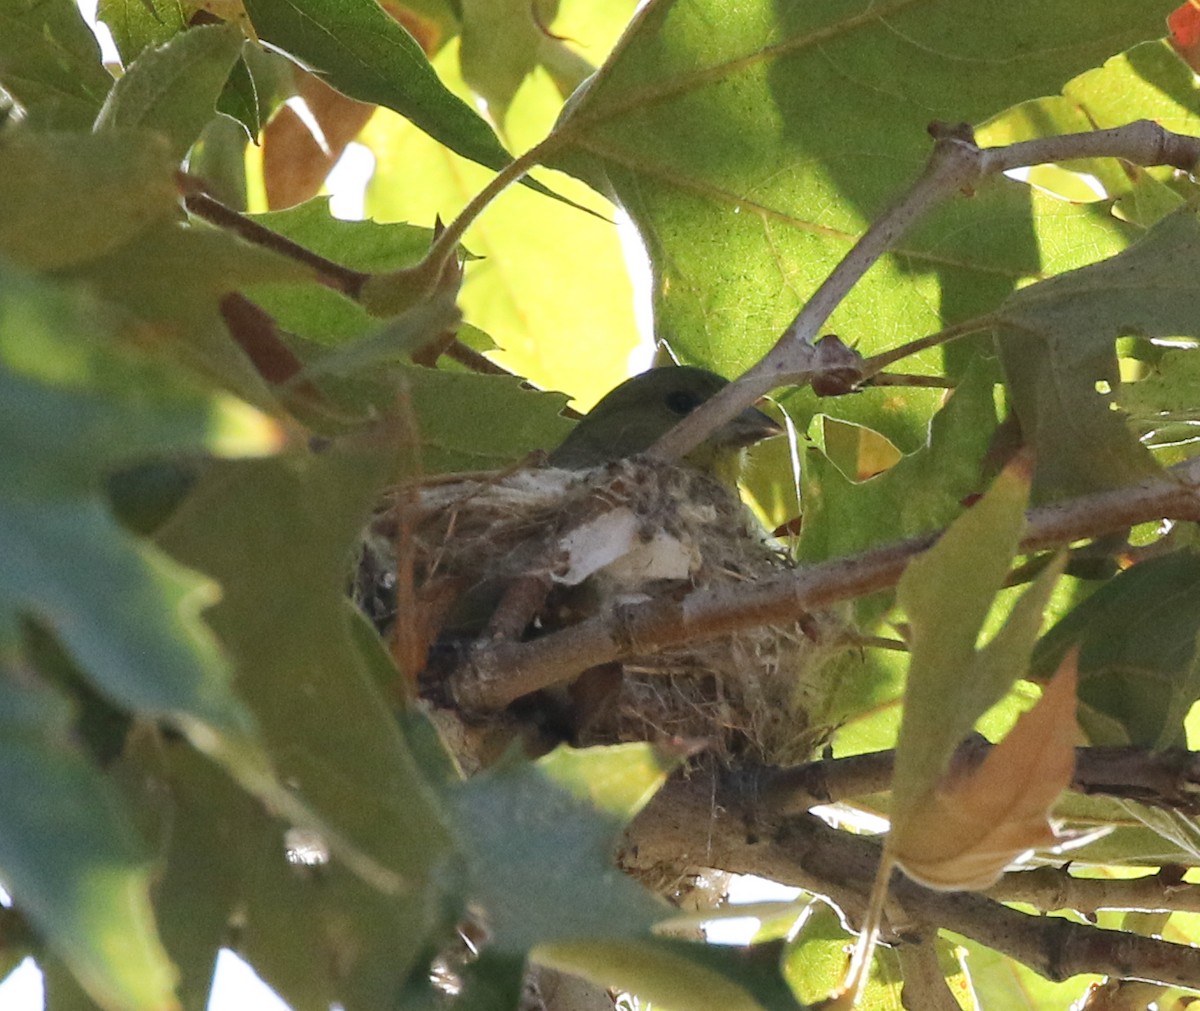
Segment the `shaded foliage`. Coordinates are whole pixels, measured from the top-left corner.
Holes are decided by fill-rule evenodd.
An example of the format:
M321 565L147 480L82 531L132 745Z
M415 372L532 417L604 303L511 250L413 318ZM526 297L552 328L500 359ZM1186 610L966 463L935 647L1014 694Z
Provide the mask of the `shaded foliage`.
M421 674L349 604L345 587L372 509L397 481L515 467L564 438L564 392L585 409L622 378L638 339L615 213L630 221L647 249L657 348L734 378L762 356L833 267L924 166L930 120L969 121L985 145L1151 119L1181 133L1200 133L1195 74L1163 34L1171 3L1015 0L966 17L956 0L730 4L717 0L587 3L101 0L121 67L109 67L71 0L0 1L0 623L0 879L15 901L4 913L4 971L30 953L46 971L48 1006L140 1011L206 1007L216 952L233 947L295 1008L516 1007L528 958L672 1007L796 1007L837 987L848 928L809 871L797 902L764 912L759 943L736 952L660 932L675 910L615 865L624 831L680 766L745 786L763 769L720 767L660 742L501 756L466 780L417 697ZM1128 523L1057 558L1022 548L1023 508L1129 489L1191 459L1197 435L1200 247L1196 183L1185 173L1097 158L991 179L935 209L849 292L830 324L865 356L941 330L945 336L897 364L904 376L835 398L806 387L775 391L798 442L763 446L745 475L744 494L802 567L953 527L903 578L845 607L855 649L836 659L823 714L831 757L897 747L896 819L919 827L965 733L1001 738L1075 646L1079 653L1081 744L1186 748L1199 689L1193 524ZM877 955L861 1007L898 1007L902 986L980 1007L1067 1007L1091 980L1052 986L1023 966L1020 946L1001 952L924 922ZM1078 865L1193 868L1200 860L1194 811L1072 794L1057 811L1073 828L1114 827L1072 855ZM374 157L359 221L339 220L319 186L350 143ZM1103 914L1105 927L1200 942L1194 909L1164 886L1158 919ZM534 145L525 185L498 194L440 261L442 225ZM1134 964L1166 1007L1179 974ZM858 806L886 815L892 797L876 791ZM769 809L763 835L787 829Z

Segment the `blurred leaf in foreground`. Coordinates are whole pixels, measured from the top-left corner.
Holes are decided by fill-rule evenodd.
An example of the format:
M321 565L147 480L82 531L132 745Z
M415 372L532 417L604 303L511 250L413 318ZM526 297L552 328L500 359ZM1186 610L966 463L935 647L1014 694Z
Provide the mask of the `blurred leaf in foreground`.
M32 680L34 672L5 659L0 662L0 808L0 873L19 908L36 926L52 949L65 961L84 988L102 1007L127 1011L166 1011L177 1006L174 996L176 973L158 938L150 902L151 864L119 794L72 740L75 712L65 697Z
M114 467L171 452L263 453L276 448L280 434L272 422L230 398L213 395L155 364L103 342L104 311L80 294L37 283L10 268L0 268L0 465L7 476L0 499L0 661L7 675L2 702L10 727L3 779L7 830L0 842L0 868L15 893L92 994L110 1007L171 1008L172 972L156 941L147 896L149 878L130 826L109 786L68 741L72 714L64 701L26 684L22 623L33 619L58 638L95 690L119 708L174 724L206 752L223 757L256 751L254 721L232 691L225 661L198 613L216 597L213 584L176 564L123 529L108 513L103 480Z

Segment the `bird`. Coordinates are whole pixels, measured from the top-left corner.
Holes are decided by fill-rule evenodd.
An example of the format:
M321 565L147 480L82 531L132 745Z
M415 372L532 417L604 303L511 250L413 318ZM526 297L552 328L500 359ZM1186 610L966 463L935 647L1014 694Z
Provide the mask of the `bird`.
M642 454L693 410L729 384L715 372L692 366L661 366L627 379L603 397L543 459L546 466L521 469L492 481L468 479L459 485L438 485L422 498L415 541L431 545L431 556L416 567L431 577L418 576L419 596L429 600L427 673L454 665L465 647L483 635L522 636L544 605L574 601L556 611L574 610L598 583L592 579L579 591L560 589L548 597L549 583L526 602L519 591L528 564L540 565L548 543L553 556L562 553L557 539L594 506L593 493L601 490L601 510L623 505L643 529L633 544L652 541L652 530L662 528L683 539L667 550L676 568L692 566L705 553L729 560L725 541L750 544L755 555L760 538L743 533L747 517L736 486L745 448L782 432L782 427L758 408L748 408L716 430L678 464L650 460ZM377 535L368 534L359 562L353 597L383 635L389 636L396 617L394 529L399 527L393 507L380 514ZM558 623L544 614L540 626L543 633ZM602 593L616 591L601 577ZM643 558L640 546L625 557ZM641 587L648 575L633 579ZM607 548L612 539L600 534Z
M659 366L627 379L604 396L577 424L544 461L556 471L588 471L641 455L683 418L729 383L715 372L692 366ZM636 510L643 514L653 502L656 515L665 501L683 496L699 500L698 505L724 501L740 503L737 486L745 448L782 432L781 426L753 406L726 423L676 465L635 468L642 501ZM476 637L496 611L511 576L505 563L490 571L488 565L471 569L476 581L455 603L442 630L444 637L459 639ZM548 475L550 496L564 506L574 499L563 484ZM505 562L518 556L516 551L504 551ZM658 515L644 517L648 526L658 522ZM602 487L606 479L596 476ZM674 508L666 504L667 516Z
M643 453L693 410L728 385L728 381L714 372L695 366L659 366L628 379L607 393L548 456L549 465L569 470L582 470ZM782 427L763 412L751 406L722 426L683 459L685 464L709 474L728 486L735 488L744 448L782 433Z
M711 739L714 756L748 752L776 764L795 764L829 736L834 683L818 674L841 640L814 639L800 623L742 629L631 655L580 670L560 685L518 698L500 712L462 714L453 679L473 655L503 641L529 641L649 600L683 599L692 591L742 586L787 571L793 564L782 546L772 540L740 498L735 479L745 448L782 432L781 426L756 408L745 409L679 461L660 460L647 453L656 441L729 383L714 372L687 365L651 369L616 386L553 448L508 471L435 482L392 498L368 530L355 596L413 680L424 704L466 770L487 766L517 738L531 755L565 741L581 746L632 740ZM398 530L408 530L404 567L411 575L411 597L397 613L395 544Z

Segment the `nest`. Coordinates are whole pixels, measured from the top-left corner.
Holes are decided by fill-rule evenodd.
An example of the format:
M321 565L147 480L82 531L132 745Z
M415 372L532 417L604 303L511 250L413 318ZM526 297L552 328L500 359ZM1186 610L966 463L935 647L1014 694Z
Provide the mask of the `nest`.
M540 468L481 478L458 478L394 493L369 528L356 582L356 598L399 653L425 665L426 684L445 676L472 644L497 636L519 639L544 635L620 605L773 576L792 565L733 493L701 471L638 457L583 471ZM437 716L464 765L475 767L498 740L534 725L579 745L683 738L707 742L709 750L727 761L736 755L777 765L804 761L828 736L828 686L819 670L841 644L840 624L825 614L791 625L749 629L582 671L571 687L518 703L507 713L465 726L457 713Z

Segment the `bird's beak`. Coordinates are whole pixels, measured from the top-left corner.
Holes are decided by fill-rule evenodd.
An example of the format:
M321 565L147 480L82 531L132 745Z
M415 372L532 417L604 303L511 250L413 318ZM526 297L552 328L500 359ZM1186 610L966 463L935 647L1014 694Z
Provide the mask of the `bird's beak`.
M753 445L763 440L783 434L784 428L765 413L752 407L745 410L725 425L719 433L721 443L730 448L741 448Z

